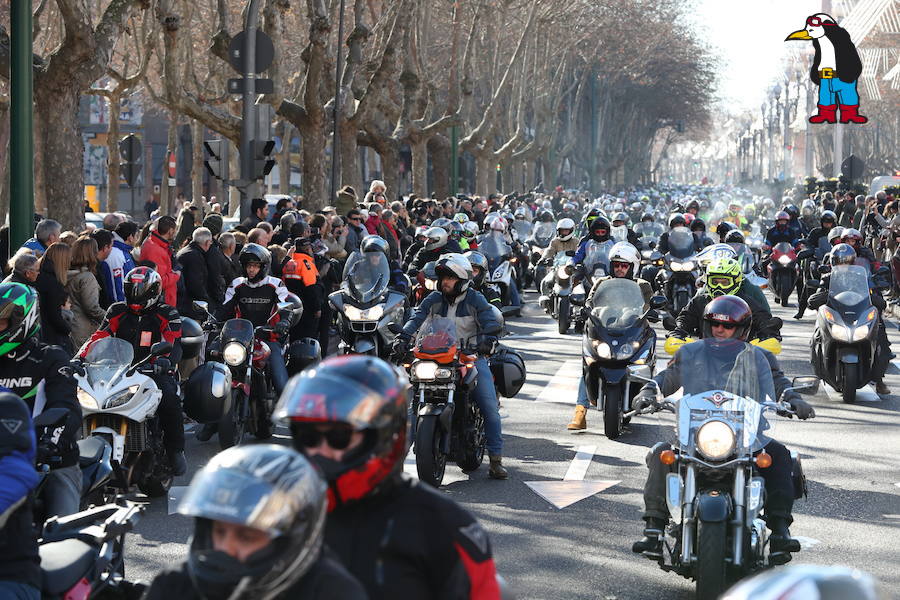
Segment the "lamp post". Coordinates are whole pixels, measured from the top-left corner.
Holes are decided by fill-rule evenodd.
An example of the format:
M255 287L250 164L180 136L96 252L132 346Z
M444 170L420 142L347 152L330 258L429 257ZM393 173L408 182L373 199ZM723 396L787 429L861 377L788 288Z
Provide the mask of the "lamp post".
M33 103L32 4L25 0L13 0L10 17L11 32L10 83L10 194L10 250L18 248L31 236L34 224L33 194L34 190L33 167Z
M333 119L332 156L330 192L330 198L326 204L332 204L336 199L340 161L340 141L339 120L341 108L341 89L342 67L341 53L344 35L344 20L345 0L340 0L338 37L336 46L335 87Z

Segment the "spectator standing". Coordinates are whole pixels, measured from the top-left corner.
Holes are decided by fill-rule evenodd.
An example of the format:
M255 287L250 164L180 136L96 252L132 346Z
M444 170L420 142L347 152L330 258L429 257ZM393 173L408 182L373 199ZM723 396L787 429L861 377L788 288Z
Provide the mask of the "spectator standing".
M362 216L359 210L354 208L347 212L347 223L348 227L345 248L349 254L359 249L361 241L368 233L366 229L362 224Z
M97 257L97 263L95 271L100 289L99 296L99 304L104 310L108 308L111 303L114 296L114 280L108 263L106 262L113 249L113 234L105 229L91 231L90 237L96 242L98 248Z
M47 249L51 245L59 241L62 230L60 223L51 219L42 219L36 226L33 237L26 241L22 247L32 250L36 256L40 257Z
M151 234L145 242L141 250L141 257L143 261L150 261L154 264L154 268L161 277L165 303L172 307L177 306L177 287L181 274L173 269L172 249L170 244L176 234L176 220L170 216L162 216L156 221L151 229Z
M236 260L238 255L236 251L237 247L237 242L236 235L231 232L225 232L219 235L218 245L223 255L228 262L222 262L222 275L225 282L226 290L236 278L240 276L239 264Z
M322 315L322 308L325 301L324 288L318 281L318 271L313 257L309 238L296 238L293 254L283 266L283 280L288 290L299 297L303 305L303 312L299 321L290 331L290 338L292 342L306 337L319 338L319 322Z
M382 212L381 223L378 229L378 234L388 242L389 246L389 252L388 257L393 260L399 261L402 257L400 249L399 237L395 227L396 223L396 215L390 210L386 210Z
M19 283L34 287L39 271L38 258L30 249L22 248L9 260L10 275L5 278L3 283L8 282Z
M345 260L348 255L346 248L345 250L348 236L348 230L342 218L338 216L334 216L330 220L327 234L323 236L323 240L328 248L326 255L328 258L332 258L341 261Z
M251 200L251 215L244 220L241 224L248 231L256 227L263 221L267 221L269 211L267 201L263 198L255 198Z
M110 299L114 302L125 301L123 282L124 277L135 265L132 254L133 247L139 237L139 228L134 222L124 221L118 224L113 235L112 249L105 261L110 271L113 283L112 288L113 295Z
M218 238L220 237L224 219L219 214L211 213L203 220L203 226L209 230L212 236L212 242L206 254L207 272L207 286L210 302L213 308L218 308L223 301L225 291L230 283L226 278L226 268L230 271L231 265L230 260L224 256Z
M369 215L365 222L365 227L368 233L369 234L380 235L379 228L382 222L381 216L383 209L382 205L376 203L368 206L369 211Z
M386 201L385 195L386 191L386 186L384 182L380 180L372 180L369 191L366 195L364 201L367 204L372 203L376 203L383 206Z
M177 260L183 271L190 275L184 279L186 293L181 299L181 305L177 307L181 314L196 319L205 316L192 308L192 301L212 302L209 292L209 278L207 258L207 254L213 242L211 231L205 227L199 227L193 231L191 242L177 253Z
M70 337L71 327L63 314L63 309L68 310L68 294L65 288L71 261L71 247L59 241L50 245L39 261L39 273L35 282L34 286L38 293L41 321L41 339L47 344L61 346L70 356L74 351Z
M84 236L76 240L72 247L72 257L66 288L69 297L74 318L71 329L71 338L76 348L80 348L99 326L106 313L99 303L100 286L96 273L98 262L97 242L90 237Z
M345 215L350 211L356 207L357 201L357 196L354 188L348 185L344 185L337 193L336 206L336 214L341 215Z

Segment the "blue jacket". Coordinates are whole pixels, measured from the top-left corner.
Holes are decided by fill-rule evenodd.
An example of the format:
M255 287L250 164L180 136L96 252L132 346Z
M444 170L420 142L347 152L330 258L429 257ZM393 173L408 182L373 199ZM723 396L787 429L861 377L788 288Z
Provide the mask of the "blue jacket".
M30 249L38 256L41 256L46 251L46 247L36 238L32 237L24 243L22 247Z
M498 335L502 329L502 324L496 318L494 309L483 295L470 287L466 292L455 300L453 304L456 308L455 313L450 313L451 305L440 291L432 291L418 306L410 319L404 326L402 335L412 338L430 315L438 317L450 317L456 321L457 335L462 341L479 335ZM474 345L475 340L468 340L469 345Z
M125 301L123 284L124 276L135 267L131 252L133 247L127 244L116 235L113 244L113 250L105 261L110 270L113 284L110 289L113 295L112 302L121 302Z

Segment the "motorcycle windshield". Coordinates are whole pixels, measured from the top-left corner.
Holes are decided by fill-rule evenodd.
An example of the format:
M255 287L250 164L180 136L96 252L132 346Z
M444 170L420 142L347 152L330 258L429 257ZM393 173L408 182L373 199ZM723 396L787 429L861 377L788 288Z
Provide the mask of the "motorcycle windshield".
M740 454L751 453L761 449L769 439L760 434L764 431L772 433L763 417L763 405L751 398L743 397L720 390L709 390L703 393L690 396L685 396L678 400L676 411L676 436L681 447L697 447L703 456L702 436L698 439L698 434L703 426L712 420L725 423L734 435L734 447L732 452L722 460L726 459L732 454Z
M609 254L612 247L615 243L612 239L604 242L589 242L585 250L585 255L583 263L586 273L590 274L595 272L598 268L602 268L604 273L608 272Z
M502 235L496 232L492 232L486 236L479 242L478 251L485 255L488 260L490 272L493 272L499 265L504 260L511 254L511 248L506 242Z
M865 267L854 265L839 265L832 268L830 279L828 305L841 310L856 313L859 317L863 310L872 305L869 294L868 271Z
M794 250L793 246L787 242L780 242L774 246L772 251L774 256L787 255Z
M224 325L219 336L223 342L236 341L246 345L253 339L254 333L254 327L251 321L244 319L229 319Z
M85 356L84 366L89 384L93 387L104 384L110 381L120 373L130 367L134 357L134 351L132 345L123 339L112 337L106 337L94 342Z
M669 253L672 257L680 259L685 259L691 256L694 252L694 238L692 234L687 228L681 227L676 227L669 232L668 240L669 248Z
M613 240L617 242L628 242L628 227L624 226L617 226L611 227L610 235Z
M598 285L594 294L591 299L592 313L602 327L611 330L622 330L631 328L639 321L645 309L643 295L639 284L632 280L621 278L611 278Z
M366 304L382 296L386 290L389 282L390 273L389 260L383 252L354 252L348 260L344 268L342 288L352 298L360 303Z
M455 323L453 319L445 317L430 316L419 329L416 335L415 345L416 351L431 354L440 354L447 353L457 345L457 333Z
M635 233L642 239L646 238L655 241L662 232L662 226L654 222L643 222L636 225L634 228Z
M553 266L556 267L563 265L569 264L572 258L567 255L566 251L560 251L554 256Z
M513 227L516 231L518 235L520 240L524 240L528 238L531 234L532 228L531 224L524 220L515 220L513 223Z
M556 231L554 222L540 222L535 225L532 232L532 237L538 244L547 243L555 236Z

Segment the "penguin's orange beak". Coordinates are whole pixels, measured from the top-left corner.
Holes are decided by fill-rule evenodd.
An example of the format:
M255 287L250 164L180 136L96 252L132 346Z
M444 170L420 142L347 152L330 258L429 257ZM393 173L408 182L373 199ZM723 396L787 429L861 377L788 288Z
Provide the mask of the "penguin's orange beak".
M806 29L802 29L791 33L784 41L795 40L811 40L813 39L809 34Z

